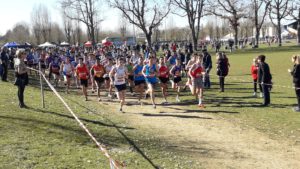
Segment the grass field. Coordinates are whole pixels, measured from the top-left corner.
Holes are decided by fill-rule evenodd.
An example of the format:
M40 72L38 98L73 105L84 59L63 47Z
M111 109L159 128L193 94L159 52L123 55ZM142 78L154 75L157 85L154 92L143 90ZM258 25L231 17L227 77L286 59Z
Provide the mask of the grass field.
M279 86L292 86L292 78L286 70L292 67L291 56L300 52L299 47L292 46L255 49L246 49L227 54L231 65L229 75L225 81L225 93L219 93L214 67L212 73L213 88L205 92L205 102L207 109L201 110L191 102L192 98L188 92L182 92L182 101L179 105L159 106L158 110L152 110L150 106L144 106L132 105L125 108L125 114L119 113L115 102L111 104L107 102L103 104L95 102L96 98L92 97L92 101L84 102L79 92L73 91L70 95L62 94L69 105L94 134L99 141L106 145L113 157L118 160L126 162L128 168L207 168L195 160L192 153L180 151L172 146L176 140L176 136L171 140L162 139L167 135L168 121L163 121L165 117L172 118L177 118L181 125L186 125L185 119L192 118L193 122L200 121L199 115L207 115L211 118L221 118L235 125L256 130L275 140L282 140L300 144L300 113L293 112L292 108L296 102L294 89ZM99 152L94 144L78 125L56 97L50 91L46 91L46 109L41 109L40 92L38 86L33 85L27 88L25 100L30 109L19 109L16 97L16 87L9 83L0 82L0 168L6 169L17 168L109 168L109 163L103 154ZM262 53L267 56L266 62L270 65L274 85L271 95L271 106L266 108L258 107L262 102L262 98L252 98L252 81L250 73L250 68L253 58ZM136 125L132 120L135 113L149 121L147 124ZM156 130L150 123L154 116L165 124L160 124L162 130ZM175 102L174 96L169 102ZM192 112L194 116L190 116Z

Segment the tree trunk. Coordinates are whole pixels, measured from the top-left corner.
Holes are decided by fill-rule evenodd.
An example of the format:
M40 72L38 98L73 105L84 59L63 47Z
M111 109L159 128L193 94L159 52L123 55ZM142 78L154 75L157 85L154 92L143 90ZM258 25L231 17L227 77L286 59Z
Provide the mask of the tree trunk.
M260 31L258 20L258 10L257 3L258 2L254 1L255 5L255 28L256 32L255 37L255 47L259 48L257 47L259 47L259 43Z
M259 38L260 34L259 30L256 30L255 41L255 47L258 48L259 46Z
M277 30L278 42L278 46L282 46L282 42L281 33L282 33L281 26L281 21L282 20L278 19L277 26Z
M150 33L145 33L146 35L147 43L149 48L151 49L152 47L152 41L151 37L152 39L152 34Z
M95 30L93 26L89 29L91 29L91 38L93 46L96 44L95 39Z
M237 23L235 23L234 28L234 37L235 49L238 49L238 27Z
M297 40L299 47L300 45L300 8L298 9L298 13L297 26Z
M71 37L70 32L67 36L67 42L70 43L71 43Z
M300 45L300 18L298 18L297 23L297 40L299 47ZM300 13L300 12L299 11L299 13Z
M255 37L256 39L255 43L255 47L258 48L259 46L260 30L259 30L257 26L256 29L256 36Z
M191 27L192 37L194 51L197 51L198 47L198 40L196 34L195 29Z

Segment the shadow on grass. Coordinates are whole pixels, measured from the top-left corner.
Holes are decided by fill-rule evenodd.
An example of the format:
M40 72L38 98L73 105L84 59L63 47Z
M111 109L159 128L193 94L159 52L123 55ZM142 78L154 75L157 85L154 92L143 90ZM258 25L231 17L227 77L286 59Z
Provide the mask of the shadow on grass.
M93 123L94 124L103 126L108 127L114 127L131 130L134 130L135 128L128 127L124 127L113 125L107 124L99 121L91 120L83 118L78 118L81 120L85 122ZM74 119L74 117L72 116L67 115L54 112L50 111L44 110L34 108L30 108L28 109L36 112L40 112L54 115L67 118L70 119Z
M22 124L24 125L28 125L31 129L32 128L32 124L27 124L29 123L31 122L35 124L40 124L49 125L60 129L74 132L80 134L78 135L83 135L84 133L84 131L78 129L74 129L70 127L68 127L54 123L42 121L43 120L30 119L26 118L14 117L4 116L0 115L0 118L3 119L19 121L22 121L26 123L26 124ZM35 125L34 127L36 128L39 127Z
M172 107L169 107L169 109L177 110L178 111L183 111L181 112L177 112L180 113L209 113L216 114L220 113L229 114L239 114L240 112L231 111L217 110L208 110L204 109L198 110L184 109ZM159 112L162 113L167 113L165 112Z
M151 166L156 169L158 169L160 168L156 165L154 163L138 146L135 142L126 135L116 124L109 119L105 119L108 120L115 128L124 138L141 156L147 161L148 161ZM65 98L68 100L89 111L95 113L95 111L77 102L72 99L68 98Z
M218 107L231 108L278 108L285 109L289 107L291 107L291 105L283 104L271 104L273 103L269 104L271 105L265 106L261 103L245 103L247 102L239 104L231 105L227 105L217 104L210 106L212 107L216 107L214 108Z
M190 119L188 118L203 119L213 119L208 117L190 116L182 115L166 114L154 114L146 113L142 113L141 115L149 117L172 117L183 118ZM168 113L166 112L159 112L162 113Z

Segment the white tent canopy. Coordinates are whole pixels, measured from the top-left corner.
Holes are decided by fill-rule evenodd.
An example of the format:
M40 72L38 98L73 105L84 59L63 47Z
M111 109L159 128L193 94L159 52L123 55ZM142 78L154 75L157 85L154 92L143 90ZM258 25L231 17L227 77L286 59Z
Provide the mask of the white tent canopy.
M45 42L44 44L40 44L39 47L46 47L53 48L57 46L53 44L52 44L49 42Z
M206 36L205 40L207 41L211 41L211 40L210 36Z
M109 37L106 37L106 38L102 40L102 44L103 43L107 42Z
M290 33L286 30L284 30L281 35L282 37L286 37L289 36Z
M233 34L234 33L231 33L221 38L221 41L227 41L231 39L233 40L234 39Z
M297 35L298 33L298 31L290 27L287 27L287 30L291 33Z
M62 46L70 46L70 44L66 42L63 42L59 44Z

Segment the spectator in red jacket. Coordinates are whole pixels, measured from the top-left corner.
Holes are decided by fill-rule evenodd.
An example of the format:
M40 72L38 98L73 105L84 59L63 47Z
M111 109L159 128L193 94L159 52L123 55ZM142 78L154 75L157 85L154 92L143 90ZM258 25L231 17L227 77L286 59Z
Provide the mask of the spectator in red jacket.
M262 96L263 98L262 93L261 85L257 83L258 81L257 82L258 78L258 62L257 58L254 58L253 61L251 68L251 73L253 80L254 87L254 91L253 96L255 96L256 98L257 94L257 86L258 84L261 94L261 98Z

